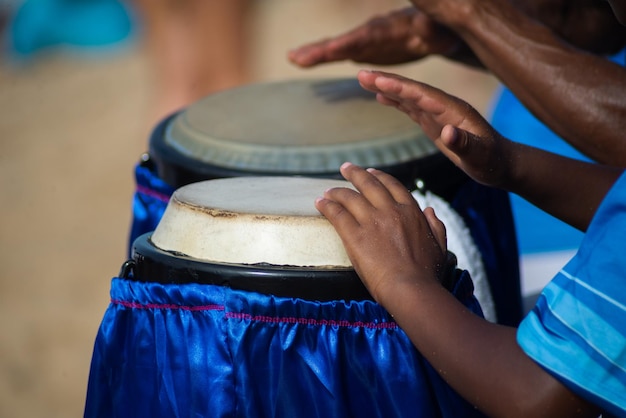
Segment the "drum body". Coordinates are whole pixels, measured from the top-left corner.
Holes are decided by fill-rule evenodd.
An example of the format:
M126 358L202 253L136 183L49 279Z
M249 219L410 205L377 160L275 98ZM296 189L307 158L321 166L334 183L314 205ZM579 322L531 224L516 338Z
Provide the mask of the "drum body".
M232 219L239 217L222 206L207 208L204 203L188 205L195 210L189 221L170 213L186 190L202 185L190 185L176 191L157 229L134 240L133 256L122 273L112 280L111 303L103 319L95 345L87 396L85 417L197 417L356 417L476 417L483 416L445 383L383 308L374 302L342 254L301 260L296 244L284 242L275 231L290 220L274 219L275 213L253 211L260 225L270 221L269 232L256 232L260 245L240 252L254 261L244 264L222 261L232 256L202 244L212 237L221 243L222 235L232 235ZM457 270L449 289L463 304L480 316L481 310L472 293L472 281L466 273ZM317 243L300 239L307 234L306 228L289 226L308 253L316 253L334 245L334 229L321 227ZM295 223L328 222L314 211L313 201L330 183L315 179L320 186L314 195L303 195L302 201L311 205L311 212ZM291 247L292 253L270 265L264 260L275 252L258 255L247 254L273 245ZM241 194L241 178L207 181L205 184L225 183L235 196ZM295 187L284 192L292 196L307 179L292 179ZM273 190L290 179L278 179L267 187ZM249 240L241 233L232 245L245 244ZM203 210L210 214L205 221L196 215ZM189 237L189 242L181 243L179 237ZM181 230L171 233L168 224ZM244 219L247 228L257 228Z
M136 191L133 204L133 221L130 236L130 244L139 236L155 229L173 191L179 187L192 182L216 178L248 176L302 176L340 179L339 166L346 160L365 167L375 167L392 174L413 191L420 184L423 189L445 200L462 218L479 250L495 306L495 312L499 323L515 326L521 321L522 309L517 244L508 193L483 186L471 180L439 152L416 124L396 110L379 105L372 94L364 91L355 80L346 79L292 81L252 85L215 94L164 120L156 127L150 139L149 152L136 167Z

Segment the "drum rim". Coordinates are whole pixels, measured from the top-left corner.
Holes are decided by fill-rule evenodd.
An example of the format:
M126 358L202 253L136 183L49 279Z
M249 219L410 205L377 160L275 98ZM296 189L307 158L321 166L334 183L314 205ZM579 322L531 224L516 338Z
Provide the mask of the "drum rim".
M322 171L315 173L273 172L231 169L218 166L199 161L180 153L168 146L163 137L165 129L177 113L173 113L157 124L150 136L148 154L149 160L159 178L175 189L191 183L219 178L234 177L265 176L304 176L312 178L322 178L344 180L339 171ZM415 183L417 179L425 180L426 188L443 197L450 196L449 190L458 188L460 184L466 182L469 178L459 169L442 153L436 153L419 159L386 166L382 165L374 167L397 178L408 190L415 190ZM446 170L446 176L440 176L432 172L433 166L441 167Z
M131 257L132 271L126 278L131 280L143 282L154 282L164 284L204 284L224 286L237 290L248 291L280 297L295 298L314 301L353 300L374 300L371 296L353 268L332 267L327 269L319 268L306 268L295 266L257 265L248 265L217 262L208 262L183 255L161 250L152 244L150 239L152 231L138 237L133 244Z

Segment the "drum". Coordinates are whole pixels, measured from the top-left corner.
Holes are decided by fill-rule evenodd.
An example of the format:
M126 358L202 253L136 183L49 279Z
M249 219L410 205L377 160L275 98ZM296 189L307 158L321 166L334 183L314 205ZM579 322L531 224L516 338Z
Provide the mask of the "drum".
M133 246L133 257L112 282L111 303L105 315L95 345L89 381L85 416L169 417L173 416L292 417L336 417L357 416L380 417L472 417L483 416L449 387L418 352L386 311L373 301L351 267L340 240L331 224L314 209L314 199L330 187L350 185L338 180L285 177L237 177L194 183L176 190L156 230L138 237ZM469 276L457 269L448 289L470 309L480 315Z
M362 89L354 78L293 80L252 84L212 94L162 121L154 130L149 141L149 149L135 169L137 187L133 204L133 220L128 249L137 237L155 229L174 190L189 183L216 178L257 176L299 176L340 179L339 167L346 160L365 167L374 167L394 175L409 189L431 194L442 199L461 217L481 258L479 267L460 265L468 270L483 268L498 323L517 326L522 314L517 245L508 194L478 184L470 179L437 150L418 125L397 110L380 105L373 94Z

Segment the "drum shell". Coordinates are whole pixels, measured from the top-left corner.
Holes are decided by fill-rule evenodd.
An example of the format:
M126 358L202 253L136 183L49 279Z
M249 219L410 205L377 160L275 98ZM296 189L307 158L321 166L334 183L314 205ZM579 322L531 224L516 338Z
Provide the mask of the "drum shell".
M135 281L168 284L187 284L192 283L225 286L236 290L249 291L279 297L287 297L313 301L348 300L372 300L371 296L353 269L335 267L331 268L271 265L266 263L253 265L245 264L209 262L182 255L164 251L152 244L150 232L137 238L133 245L132 258L124 267L132 270L132 277Z

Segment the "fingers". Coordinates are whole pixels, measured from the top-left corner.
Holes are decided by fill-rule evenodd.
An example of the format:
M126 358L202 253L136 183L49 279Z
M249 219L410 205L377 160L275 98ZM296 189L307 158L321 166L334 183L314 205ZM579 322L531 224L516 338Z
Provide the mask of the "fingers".
M357 78L363 88L382 95L389 98L398 97L398 95L402 89L401 81L407 80L400 76L394 74L378 71L360 70L357 75Z
M400 205L413 205L419 213L419 206L408 190L395 178L379 170L373 169L366 170L350 163L344 163L341 168L342 175L355 186L358 191L346 188L333 188L325 191L324 197L316 200L316 208L339 230L347 233L356 228L362 223L371 220L372 214L382 210L396 207Z
M317 198L315 202L315 207L321 214L327 218L337 231L340 236L349 236L353 235L353 231L358 228L359 224L351 213L341 204L334 200L329 199L326 196ZM333 189L336 191L336 195L339 195L339 189ZM340 189L343 191L354 191L347 189Z
M439 149L457 165L462 165L464 160L469 160L465 162L469 164L473 154L477 154L482 156L486 155L488 151L484 146L486 141L465 130L457 128L451 125L445 125L441 131L440 138ZM484 159L480 158L480 163L484 163Z
M288 52L288 59L294 64L304 68L309 68L321 63L325 62L325 49L329 40L324 40L309 44L308 44L292 50Z
M394 177L376 169L370 169L366 170L350 163L344 163L339 170L346 180L350 181L372 206L380 208L399 203L401 204L414 203L414 200L406 188Z
M403 184L396 178L380 170L369 168L366 171L377 178L377 179L387 190L393 200L401 204L411 204L415 202L415 200Z
M466 107L464 102L440 90L426 84L394 74L377 71L360 70L357 77L362 86L366 89L376 93L382 99L402 104L405 111L411 116L411 112L425 112L435 115L440 115L450 106L457 108L460 106Z
M463 114L454 110L459 106L452 97L430 86L392 74L380 72L360 71L357 77L363 88L376 93L378 102L387 105L392 106L405 113L414 121L419 124L426 135L436 143L445 124L457 125L463 121Z
M289 51L287 55L288 59L294 64L304 68L309 68L319 64L341 61L355 58L356 53L353 50L356 44L356 32L352 31L345 34L311 43Z
M458 129L451 125L445 125L441 131L439 144L437 144L439 149L457 166L462 166L463 159L471 150L472 140L476 139L466 131Z
M443 252L447 251L447 238L446 229L444 223L436 216L433 207L426 207L423 212L426 219L436 241Z
M394 201L391 195L380 181L374 176L363 169L350 163L344 163L341 168L342 175L355 186L358 191L342 187L326 190L322 199L316 200L316 207L335 227L342 237L344 233L348 234L362 223L366 223L376 212L376 206L380 205L385 206Z

